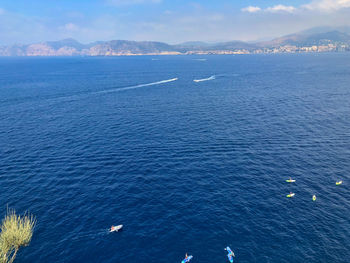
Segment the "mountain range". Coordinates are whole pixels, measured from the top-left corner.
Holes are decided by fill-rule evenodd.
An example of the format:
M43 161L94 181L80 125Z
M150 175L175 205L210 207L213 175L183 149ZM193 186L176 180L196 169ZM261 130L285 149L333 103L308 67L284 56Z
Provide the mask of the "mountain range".
M310 29L297 33L266 41L253 43L249 43L241 41L234 41L218 43L194 42L188 42L176 45L172 45L160 42L148 41L133 41L123 40L101 41L95 42L88 44L83 44L73 39L66 39L58 41L51 41L24 45L18 44L14 45L0 46L0 56L107 56L130 55L165 55L188 54L220 54L243 53L257 53L300 52L343 51L350 51L350 28L346 27L338 28L321 27Z

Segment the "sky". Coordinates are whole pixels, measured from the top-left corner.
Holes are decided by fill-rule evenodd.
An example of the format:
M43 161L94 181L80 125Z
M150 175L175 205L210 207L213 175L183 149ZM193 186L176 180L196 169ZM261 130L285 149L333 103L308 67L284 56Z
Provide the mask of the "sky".
M350 0L192 0L188 1L182 0L0 0L0 45L6 45L18 43L26 44L45 41L60 40L66 38L73 38L83 43L120 39L133 40L161 41L173 44L189 41L202 41L213 42L239 40L246 41L266 40L318 26L350 26Z

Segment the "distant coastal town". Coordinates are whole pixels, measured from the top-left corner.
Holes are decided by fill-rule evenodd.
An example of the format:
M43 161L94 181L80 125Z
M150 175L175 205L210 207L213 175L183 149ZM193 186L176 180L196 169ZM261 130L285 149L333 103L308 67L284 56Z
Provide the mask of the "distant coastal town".
M322 52L343 52L350 51L350 46L346 44L337 45L335 44L329 44L327 45L323 45L301 46L289 45L267 48L268 47L262 48L258 48L253 50L243 49L238 49L230 51L231 50L224 50L202 51L191 51L185 53L187 54L199 54L197 55L204 54L260 54L283 53L299 53Z
M299 47L299 46L288 45L276 47L266 48L259 48L252 50L245 49L227 50L223 50L201 51L189 51L184 54L199 54L197 55L206 54L260 54L283 53L299 53L322 52L343 52L350 51L350 46L343 44L338 46L334 44L329 44L327 45L321 45L303 46Z

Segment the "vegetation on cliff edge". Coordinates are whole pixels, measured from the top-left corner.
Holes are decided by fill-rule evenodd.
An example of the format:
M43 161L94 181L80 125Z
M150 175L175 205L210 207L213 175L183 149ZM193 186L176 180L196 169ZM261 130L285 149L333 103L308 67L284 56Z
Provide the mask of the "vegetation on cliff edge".
M8 209L5 218L4 218L0 227L0 263L12 263L15 259L16 256L19 249L24 246L28 246L32 238L33 232L35 226L36 220L33 216L34 215L26 214L22 216L16 214L15 210Z

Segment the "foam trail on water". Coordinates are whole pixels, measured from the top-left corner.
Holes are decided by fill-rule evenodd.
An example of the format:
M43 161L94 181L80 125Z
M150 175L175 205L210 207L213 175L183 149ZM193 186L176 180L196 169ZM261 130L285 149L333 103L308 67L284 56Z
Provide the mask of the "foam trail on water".
M85 97L92 95L99 94L104 94L109 93L122 91L132 89L136 89L138 88L150 86L162 84L175 81L179 79L178 78L174 78L172 79L165 80L149 83L145 84L141 84L127 87L118 88L105 90L93 92L89 92L81 94L79 94L64 96L56 98L48 99L47 100L55 102L70 101L82 99Z
M201 82L213 80L216 78L214 74L213 76L212 76L208 78L199 79L195 79L192 81L197 82Z
M122 88L119 88L107 90L95 92L95 94L107 93L116 92L127 90L150 86L162 84L172 82L178 80L178 78L173 78L171 79L163 80L155 82L145 84L141 84L133 86L126 87Z

